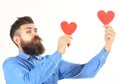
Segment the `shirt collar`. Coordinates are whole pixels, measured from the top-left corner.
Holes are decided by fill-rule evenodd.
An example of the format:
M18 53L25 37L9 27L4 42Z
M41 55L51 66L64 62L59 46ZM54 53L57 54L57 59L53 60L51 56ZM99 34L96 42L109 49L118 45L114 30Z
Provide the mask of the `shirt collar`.
M21 51L19 51L19 57L20 57L26 60L30 59L31 55L29 55ZM41 59L41 56L34 56L35 59Z
M26 54L23 52L19 51L19 57L20 57L26 60L30 58L30 55Z

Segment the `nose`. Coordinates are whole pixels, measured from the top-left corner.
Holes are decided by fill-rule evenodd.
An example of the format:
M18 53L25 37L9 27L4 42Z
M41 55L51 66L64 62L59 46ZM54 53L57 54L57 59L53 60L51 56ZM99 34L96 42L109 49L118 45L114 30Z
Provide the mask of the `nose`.
M33 37L38 36L37 32L33 31L32 34Z
M37 36L38 35L36 31L33 31L33 36Z

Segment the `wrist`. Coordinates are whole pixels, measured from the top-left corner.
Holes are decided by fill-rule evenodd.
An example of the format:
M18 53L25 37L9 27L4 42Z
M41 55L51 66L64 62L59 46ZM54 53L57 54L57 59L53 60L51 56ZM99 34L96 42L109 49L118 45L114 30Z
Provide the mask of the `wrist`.
M105 48L104 46L106 52L110 52L111 48L110 46L106 45L105 44Z

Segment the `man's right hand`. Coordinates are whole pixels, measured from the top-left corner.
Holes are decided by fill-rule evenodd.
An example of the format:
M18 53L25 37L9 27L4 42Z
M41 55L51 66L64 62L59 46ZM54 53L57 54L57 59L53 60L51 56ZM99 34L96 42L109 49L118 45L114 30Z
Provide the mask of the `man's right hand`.
M110 51L114 40L115 40L116 33L112 27L111 25L104 25L105 29L105 49L108 53Z
M58 51L62 54L64 54L66 50L66 47L69 47L70 43L71 45L71 41L72 37L69 35L64 35L60 37L58 41L58 46L57 51Z

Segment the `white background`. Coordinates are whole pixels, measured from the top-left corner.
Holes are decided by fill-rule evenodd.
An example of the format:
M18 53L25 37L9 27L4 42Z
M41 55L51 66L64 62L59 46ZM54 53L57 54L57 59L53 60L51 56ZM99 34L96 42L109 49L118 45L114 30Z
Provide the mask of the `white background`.
M115 16L112 22L109 24L113 26L113 27L116 32L116 37L110 53L105 64L94 78L88 79L71 79L63 80L59 81L59 84L70 84L68 83L75 84L109 84L107 83L116 84L120 84L119 80L120 72L120 68L119 64L120 64L119 58L120 54L120 24L120 4L119 0L0 0L0 84L5 84L4 76L3 74L2 65L5 59L11 56L14 56L18 54L18 50L17 48L12 42L9 36L9 32L11 24L16 20L16 17L26 16L30 16L32 17L39 32L40 37L42 37L44 46L45 46L46 50L45 54L51 54L56 50L57 46L58 38L64 34L60 27L60 23L65 20L69 22L73 22L72 21L77 23L77 29L72 35L73 38L71 46L67 49L66 53L63 55L63 59L64 59L71 62L78 63L84 63L88 61L100 51L104 46L104 30L103 25L100 21L97 16L97 12L100 10L108 11L111 10L115 12Z

